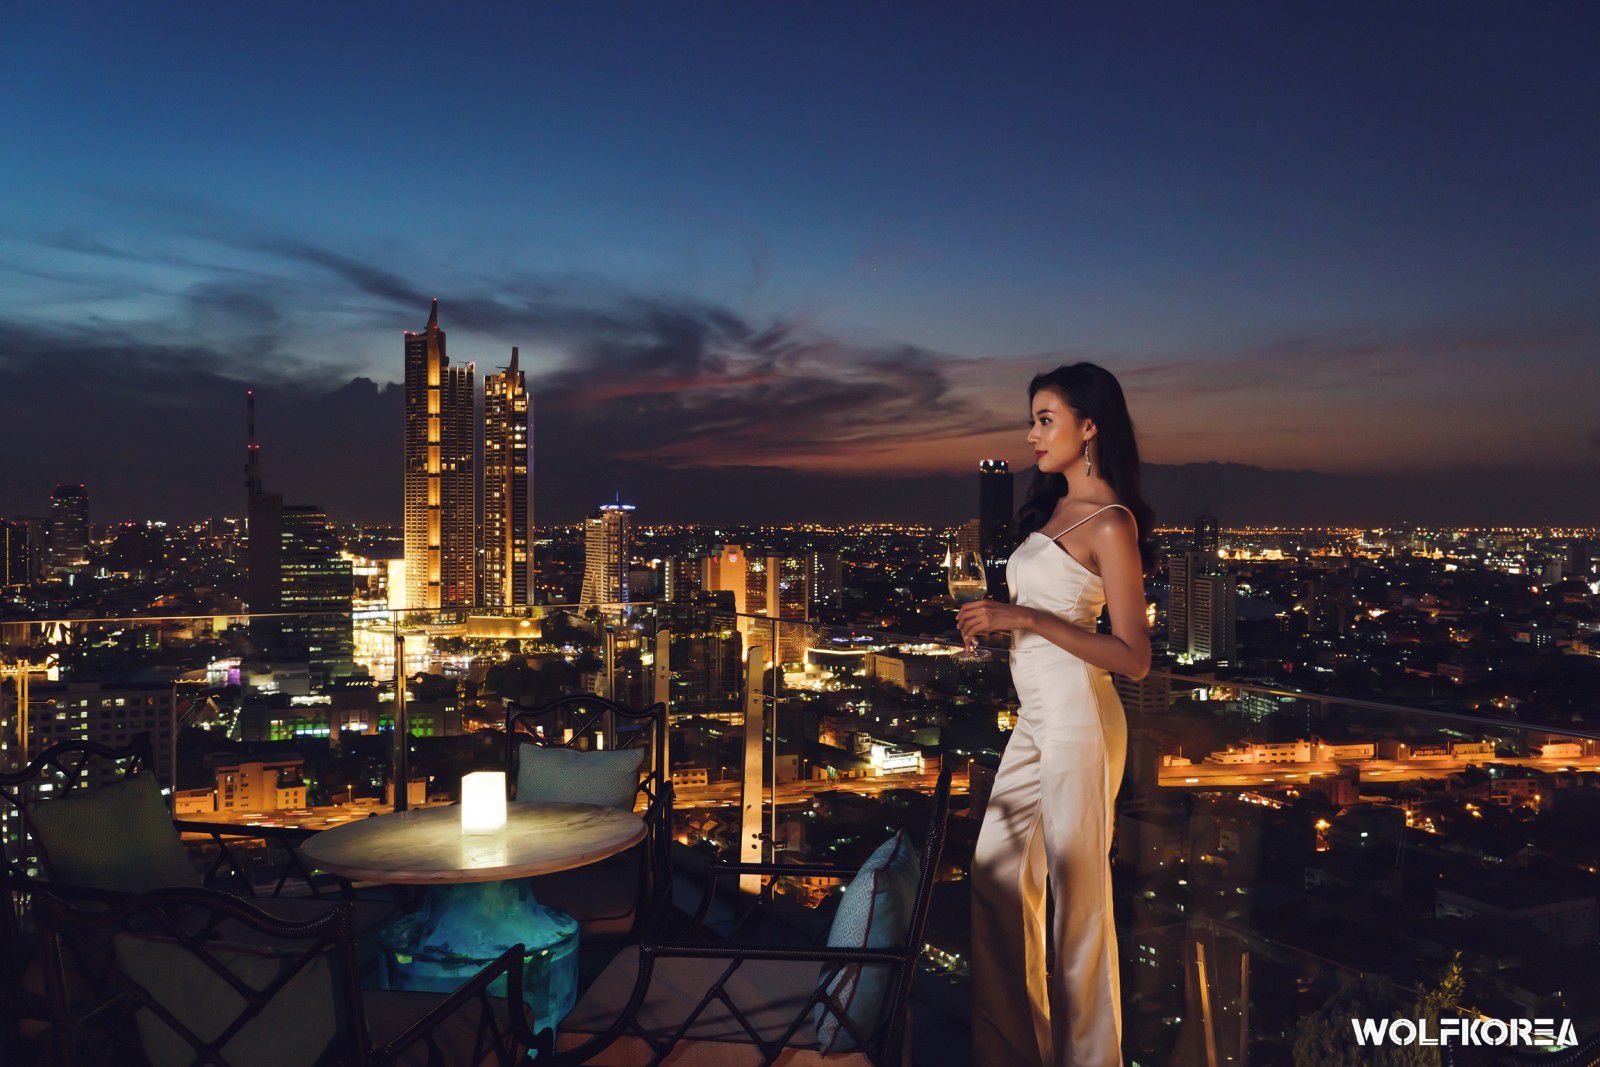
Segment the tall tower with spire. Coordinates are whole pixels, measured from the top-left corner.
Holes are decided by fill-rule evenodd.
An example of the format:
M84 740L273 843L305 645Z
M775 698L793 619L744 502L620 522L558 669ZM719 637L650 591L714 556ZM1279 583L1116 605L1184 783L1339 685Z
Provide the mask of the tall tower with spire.
M452 367L447 357L445 332L438 326L438 300L434 300L423 332L405 332L404 537L406 580L404 607L413 609L468 606L476 602L476 477L474 461L474 364Z
M530 539L529 444L529 402L524 373L519 367L518 349L513 346L509 368L484 377L482 604L490 608L531 604L533 562Z
M259 652L270 658L304 659L318 680L350 672L353 657L351 565L323 509L314 505L286 505L282 494L265 490L260 465L260 446L255 427L255 393L247 389L247 459L245 469L248 526L246 596L250 612L268 617L253 619L250 630Z

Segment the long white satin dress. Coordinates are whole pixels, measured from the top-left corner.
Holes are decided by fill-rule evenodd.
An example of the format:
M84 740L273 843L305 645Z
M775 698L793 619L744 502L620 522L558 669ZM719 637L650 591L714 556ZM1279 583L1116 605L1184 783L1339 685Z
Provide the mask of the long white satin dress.
M1022 706L999 768L977 842L972 872L973 1060L982 1067L1025 1064L1102 1067L1122 1064L1120 983L1109 855L1118 793L1126 755L1127 726L1123 708L1107 670L1090 665L1031 630L1014 632L1009 665ZM1106 601L1103 582L1050 538L1036 531L1008 559L1006 574L1014 603L1052 612L1092 632ZM1054 896L1052 972L1046 977L1046 876Z

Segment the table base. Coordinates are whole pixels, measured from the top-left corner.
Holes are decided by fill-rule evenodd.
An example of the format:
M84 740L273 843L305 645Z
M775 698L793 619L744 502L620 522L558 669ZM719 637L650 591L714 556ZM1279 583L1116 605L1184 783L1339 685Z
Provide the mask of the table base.
M528 878L505 881L428 886L422 908L391 923L380 932L383 984L389 989L451 992L514 944L523 943L527 955L524 970L524 1001L533 1009L535 1029L553 1028L572 1010L576 1000L578 924L570 915L537 904ZM500 978L491 989L495 995L505 996L507 980Z

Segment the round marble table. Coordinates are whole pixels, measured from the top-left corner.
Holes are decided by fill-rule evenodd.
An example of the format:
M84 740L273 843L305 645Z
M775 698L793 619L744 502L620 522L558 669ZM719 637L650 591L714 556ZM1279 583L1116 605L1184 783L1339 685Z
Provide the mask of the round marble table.
M647 830L641 816L614 808L574 803L533 802L508 804L506 827L489 834L463 835L459 805L432 807L374 816L328 829L308 839L301 847L303 857L319 868L352 880L429 885L486 882L548 874L592 864L625 850L643 839Z
M524 997L536 1014L535 1028L553 1027L571 1010L576 996L578 924L570 915L538 904L527 878L589 865L621 852L643 840L647 832L641 816L613 808L575 803L532 802L508 804L506 826L491 833L465 835L461 830L459 806L433 807L371 817L317 833L299 848L308 864L352 880L428 886L423 906L379 931L384 963L383 983L390 988L451 992L512 944L522 943L528 956L524 974Z

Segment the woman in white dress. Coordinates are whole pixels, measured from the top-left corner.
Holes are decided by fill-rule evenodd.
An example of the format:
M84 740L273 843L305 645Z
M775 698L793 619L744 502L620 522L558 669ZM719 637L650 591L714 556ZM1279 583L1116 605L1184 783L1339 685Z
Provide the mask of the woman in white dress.
M1099 1067L1121 1065L1121 1005L1109 855L1116 798L1125 763L1127 725L1110 672L1140 679L1150 671L1150 651L1143 584L1152 514L1140 495L1138 450L1122 391L1114 375L1091 363L1077 363L1035 377L1030 385L1030 442L1038 469L1018 519L1019 545L1006 566L1012 602L980 601L963 605L957 620L964 638L995 631L1012 632L1011 670L1021 709L996 777L976 847L972 873L973 1031L975 1063L982 1065L1042 1064ZM1046 932L1046 885L1053 900L1053 922ZM1110 632L1098 632L1098 621L1109 607ZM1054 956L1047 975L1046 936Z

